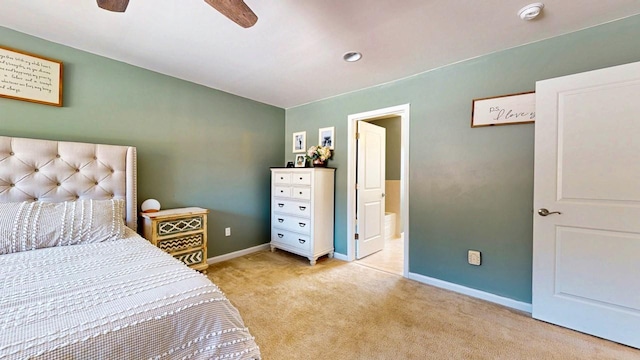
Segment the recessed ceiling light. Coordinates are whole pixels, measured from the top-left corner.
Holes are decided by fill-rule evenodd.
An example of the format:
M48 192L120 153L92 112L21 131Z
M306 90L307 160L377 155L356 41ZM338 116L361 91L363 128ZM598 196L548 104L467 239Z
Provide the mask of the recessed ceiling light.
M542 3L533 3L524 7L518 11L518 16L523 20L532 20L538 16L544 8L544 4Z
M348 52L343 55L343 59L348 62L355 62L361 59L362 58L362 54L358 52L352 51L353 52Z

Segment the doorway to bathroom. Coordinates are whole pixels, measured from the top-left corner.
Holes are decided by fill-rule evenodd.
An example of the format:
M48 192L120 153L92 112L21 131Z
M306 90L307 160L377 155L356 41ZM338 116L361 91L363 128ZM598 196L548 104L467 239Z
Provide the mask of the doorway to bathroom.
M349 116L349 129L348 212L348 229L349 233L348 254L349 260L357 260L359 264L407 277L408 273L408 147L409 104Z

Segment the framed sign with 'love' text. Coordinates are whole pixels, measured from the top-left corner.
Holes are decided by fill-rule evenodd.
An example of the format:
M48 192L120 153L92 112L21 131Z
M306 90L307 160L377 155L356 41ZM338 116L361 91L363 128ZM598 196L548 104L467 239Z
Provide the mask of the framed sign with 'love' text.
M474 99L472 103L472 116L471 127L479 127L527 123L533 123L535 120L535 92L522 93L485 98Z

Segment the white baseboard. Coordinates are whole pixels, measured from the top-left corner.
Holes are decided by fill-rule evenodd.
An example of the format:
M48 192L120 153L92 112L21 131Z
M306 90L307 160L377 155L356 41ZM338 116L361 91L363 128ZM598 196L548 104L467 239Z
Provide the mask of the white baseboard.
M348 256L343 254L334 252L334 258L340 260L345 261L349 261L348 258Z
M452 291L491 302L525 312L532 313L532 304L526 303L468 287L415 273L409 273L408 278L425 284ZM269 243L264 244L226 254L207 259L207 264L212 264L228 260L256 252L269 249L270 247ZM334 258L344 261L349 261L347 255L339 253L334 253Z
M456 284L414 273L409 273L408 278L425 284L452 291L498 304L518 310L530 313L532 312L532 306L531 304L507 298L490 293Z
M226 254L221 255L210 258L207 259L207 263L210 265L242 256L256 252L269 249L271 244L267 243L264 244L245 249Z

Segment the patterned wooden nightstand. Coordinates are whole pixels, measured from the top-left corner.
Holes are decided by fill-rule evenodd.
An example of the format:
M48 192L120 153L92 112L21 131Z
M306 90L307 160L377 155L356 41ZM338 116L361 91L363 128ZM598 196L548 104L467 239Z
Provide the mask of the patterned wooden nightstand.
M210 210L197 207L192 207L188 208L182 208L165 210L149 213L141 213L143 221L143 236L152 243L183 262L190 267L205 273L208 267L207 260L207 215Z

